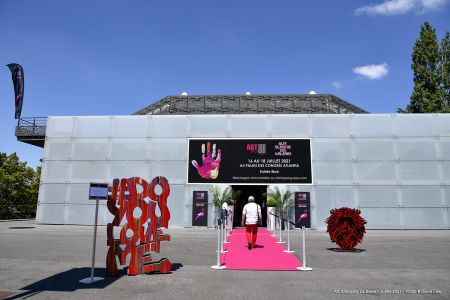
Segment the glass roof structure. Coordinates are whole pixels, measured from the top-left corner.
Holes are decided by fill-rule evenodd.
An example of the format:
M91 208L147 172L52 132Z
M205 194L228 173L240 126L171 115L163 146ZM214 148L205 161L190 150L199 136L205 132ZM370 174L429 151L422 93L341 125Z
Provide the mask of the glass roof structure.
M190 95L168 96L134 113L134 115L179 115L202 114L352 114L368 113L368 112L332 94L274 94L272 95Z

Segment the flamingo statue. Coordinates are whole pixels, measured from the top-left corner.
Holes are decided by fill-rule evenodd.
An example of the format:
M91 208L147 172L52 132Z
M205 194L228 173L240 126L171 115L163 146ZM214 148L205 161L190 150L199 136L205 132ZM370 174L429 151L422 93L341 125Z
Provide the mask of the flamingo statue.
M308 214L306 209L302 215L301 214L298 220L299 223L301 221L308 218Z
M195 219L195 221L196 221L201 218L205 215L204 209L201 209L203 210L199 213L197 215Z

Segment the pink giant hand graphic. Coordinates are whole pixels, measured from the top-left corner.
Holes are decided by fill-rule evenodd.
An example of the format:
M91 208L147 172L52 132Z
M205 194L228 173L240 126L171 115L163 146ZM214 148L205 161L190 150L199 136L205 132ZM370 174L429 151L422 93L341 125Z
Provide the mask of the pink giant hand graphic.
M207 143L206 156L205 153L205 144L202 144L202 166L199 165L196 160L192 160L192 164L197 170L200 176L205 179L215 179L218 177L221 160L221 152L220 148L217 152L217 158L216 155L216 144L213 144L212 154L210 147L210 142Z
M308 218L307 210L306 209L302 215L301 214L298 220L299 223L301 221Z
M201 209L203 210L199 213L197 215L195 219L195 221L196 221L205 215L204 209Z

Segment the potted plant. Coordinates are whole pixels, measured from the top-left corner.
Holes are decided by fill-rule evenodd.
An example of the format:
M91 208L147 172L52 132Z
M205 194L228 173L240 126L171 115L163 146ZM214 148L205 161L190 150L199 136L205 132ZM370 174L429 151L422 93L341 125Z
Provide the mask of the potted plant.
M232 197L228 199L227 203L228 203L229 210L230 212L228 218L228 224L230 225L230 229L234 228L233 227L234 217L234 205L236 201L240 196L241 192L240 190L237 190L232 192Z
M281 218L288 219L289 214L289 210L293 207L294 207L293 194L291 191L281 192L278 186L273 187L275 188L269 190L267 194L268 198L268 200L273 200L276 204L277 211ZM284 222L282 222L282 231L284 228Z
M223 191L217 186L213 186L210 190L214 207L214 226L218 225L217 224L217 219L220 214L222 206L225 201L229 206L230 214L229 212L228 219L230 225L233 221L233 217L235 199L240 196L240 190L233 192L230 186L226 187Z

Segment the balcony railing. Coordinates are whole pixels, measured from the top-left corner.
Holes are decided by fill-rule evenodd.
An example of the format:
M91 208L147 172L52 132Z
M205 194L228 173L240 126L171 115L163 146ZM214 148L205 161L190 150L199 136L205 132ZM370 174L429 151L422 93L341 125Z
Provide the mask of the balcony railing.
M45 138L47 121L47 117L26 117L24 118L20 118L17 125L15 134L18 140L27 143L41 147L44 147Z

